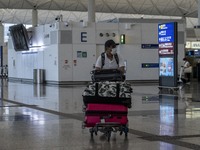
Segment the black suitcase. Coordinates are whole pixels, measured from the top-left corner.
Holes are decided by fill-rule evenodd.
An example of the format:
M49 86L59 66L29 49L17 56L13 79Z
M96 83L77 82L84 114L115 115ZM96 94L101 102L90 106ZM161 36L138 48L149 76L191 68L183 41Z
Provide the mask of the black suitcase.
M105 69L101 70L94 70L91 72L92 76L91 77L93 82L108 81L124 81L125 79L125 75L120 71L117 69Z
M95 89L94 87L95 92L93 96L91 96L83 95L83 101L85 106L87 106L87 104L91 103L98 104L96 103L109 104L118 104L123 105L129 108L133 107L132 106L131 97L120 97L119 94L120 88L120 84L118 83L116 83L116 96L114 97L103 97L98 94L99 90L98 85L99 87L99 83L97 81L95 84ZM132 87L129 92L130 93L132 93Z

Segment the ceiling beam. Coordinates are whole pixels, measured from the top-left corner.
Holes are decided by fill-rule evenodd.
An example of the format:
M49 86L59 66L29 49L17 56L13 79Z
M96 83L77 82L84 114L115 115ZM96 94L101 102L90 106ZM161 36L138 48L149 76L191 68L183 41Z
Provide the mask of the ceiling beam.
M80 1L82 0L78 0L78 2L85 10L86 11L89 9Z
M130 6L132 10L133 9L135 12L136 13L138 14L138 11L133 7L132 3L128 0L126 0L128 4L129 8Z
M104 1L106 0L102 0L103 4L109 9L109 11L113 13L114 12L112 8Z
M183 17L185 13L183 11L177 3L176 0L172 0L182 15Z
M162 13L157 6L153 1L154 0L150 0L152 4L161 16L162 15L164 15Z

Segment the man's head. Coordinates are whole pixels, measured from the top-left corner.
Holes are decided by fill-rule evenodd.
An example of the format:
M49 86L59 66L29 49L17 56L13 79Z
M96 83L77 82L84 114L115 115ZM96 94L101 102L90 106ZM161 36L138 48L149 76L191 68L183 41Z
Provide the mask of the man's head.
M105 52L107 53L111 53L112 54L116 53L116 46L120 44L116 43L112 40L109 40L105 42Z

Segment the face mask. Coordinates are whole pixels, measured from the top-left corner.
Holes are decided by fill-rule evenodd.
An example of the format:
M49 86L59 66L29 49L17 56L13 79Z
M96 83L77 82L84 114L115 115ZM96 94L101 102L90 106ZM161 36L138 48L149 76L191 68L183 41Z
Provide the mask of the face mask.
M117 53L117 49L115 48L113 48L111 52L113 55Z

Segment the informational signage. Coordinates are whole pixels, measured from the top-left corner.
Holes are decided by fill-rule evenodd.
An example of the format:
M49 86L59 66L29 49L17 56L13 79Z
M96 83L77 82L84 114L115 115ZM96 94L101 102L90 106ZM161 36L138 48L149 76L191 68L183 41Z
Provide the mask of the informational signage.
M174 43L175 39L174 34L174 23L164 23L166 24L162 24L158 25L158 35L159 51L159 55L163 55L174 54Z
M159 66L159 64L157 63L142 63L142 68L158 68Z
M169 54L173 54L174 52L174 44L172 43L160 43L159 46L159 53L160 55Z
M178 51L177 53L178 48L177 37L178 39L177 32L177 22L172 22L168 23L158 24L158 42L159 46L158 50L159 60L159 84L160 86L171 87L177 87L177 76L178 78L177 71L177 57Z
M194 55L196 56L200 56L200 50L194 50Z
M141 47L143 49L157 49L158 48L158 44L142 44Z
M200 49L200 42L191 42L191 48L194 49Z
M160 24L158 27L158 31L159 39L158 37L159 43L161 43L174 42L174 24L172 23L166 23L164 24Z

